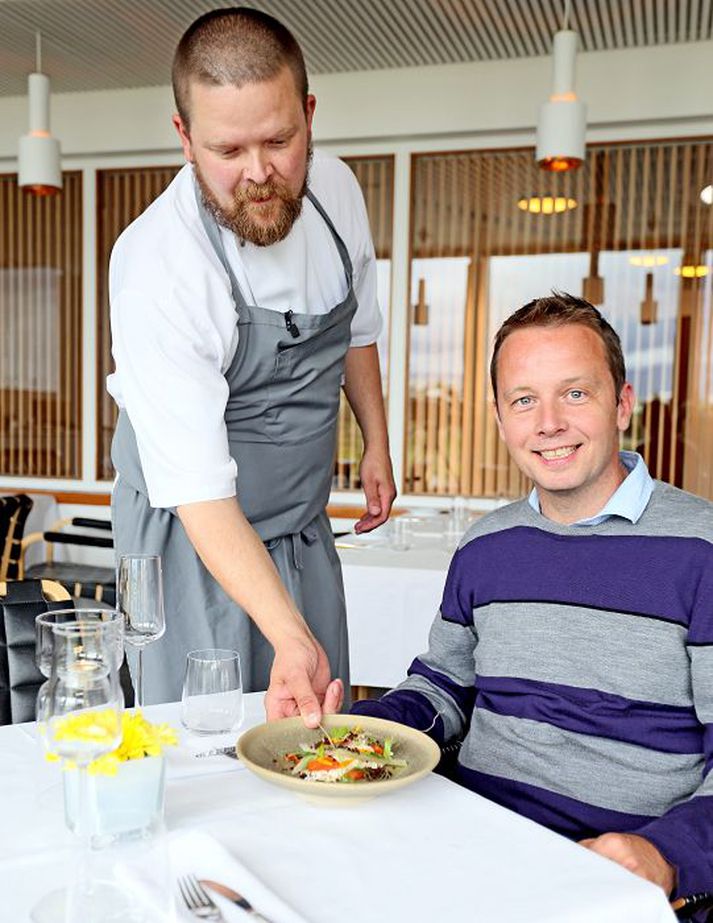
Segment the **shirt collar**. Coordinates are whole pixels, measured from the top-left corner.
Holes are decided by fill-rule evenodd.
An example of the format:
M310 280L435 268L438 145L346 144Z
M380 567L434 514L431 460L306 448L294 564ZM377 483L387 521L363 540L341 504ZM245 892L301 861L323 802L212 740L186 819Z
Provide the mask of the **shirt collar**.
M571 523L576 526L589 525L597 525L613 516L620 516L635 524L644 512L654 488L654 482L642 457L636 452L621 451L618 456L629 473L599 513L594 516ZM529 505L539 514L540 510L539 501L536 488L533 488L528 498Z

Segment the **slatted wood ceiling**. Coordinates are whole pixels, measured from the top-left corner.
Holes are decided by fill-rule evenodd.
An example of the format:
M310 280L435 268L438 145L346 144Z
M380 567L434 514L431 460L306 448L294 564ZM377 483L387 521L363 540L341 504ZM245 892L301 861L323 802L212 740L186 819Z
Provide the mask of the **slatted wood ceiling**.
M283 20L294 32L304 48L310 73L315 74L526 57L549 54L552 34L561 24L563 0L261 0L253 5ZM173 50L180 34L196 16L223 3L205 0L0 0L0 95L20 95L26 92L26 76L34 61L34 30L41 29L44 41L43 68L51 77L54 93L167 84ZM710 40L713 36L713 0L572 0L571 26L579 32L581 49L588 51Z

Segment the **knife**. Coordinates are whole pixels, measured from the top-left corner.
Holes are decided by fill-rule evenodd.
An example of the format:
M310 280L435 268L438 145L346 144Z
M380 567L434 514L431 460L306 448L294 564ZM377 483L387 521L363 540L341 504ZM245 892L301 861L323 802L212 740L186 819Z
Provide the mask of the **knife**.
M209 889L214 891L234 903L240 907L252 916L254 920L264 923L272 923L268 919L255 910L249 901L238 892L225 885L211 880L201 879L200 884Z

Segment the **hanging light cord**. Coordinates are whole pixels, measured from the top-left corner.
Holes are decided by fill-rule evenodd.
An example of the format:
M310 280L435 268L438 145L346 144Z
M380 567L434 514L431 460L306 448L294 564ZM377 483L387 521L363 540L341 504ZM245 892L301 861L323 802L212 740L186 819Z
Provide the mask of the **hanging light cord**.
M42 73L41 64L42 64L41 57L41 35L40 31L36 31L36 69L37 73Z
M563 8L563 12L562 31L567 30L569 21L571 5L571 0L565 0Z

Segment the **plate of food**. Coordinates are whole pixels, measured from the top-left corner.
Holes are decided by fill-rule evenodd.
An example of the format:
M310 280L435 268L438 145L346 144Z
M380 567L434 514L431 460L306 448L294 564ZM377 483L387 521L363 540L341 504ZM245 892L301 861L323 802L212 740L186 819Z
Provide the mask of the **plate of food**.
M389 720L359 715L330 715L323 717L321 728L313 730L306 728L301 718L288 718L260 725L242 734L236 748L238 755L248 769L267 781L290 789L307 798L322 803L356 802L397 790L416 781L429 773L438 763L441 755L438 745L422 732Z

